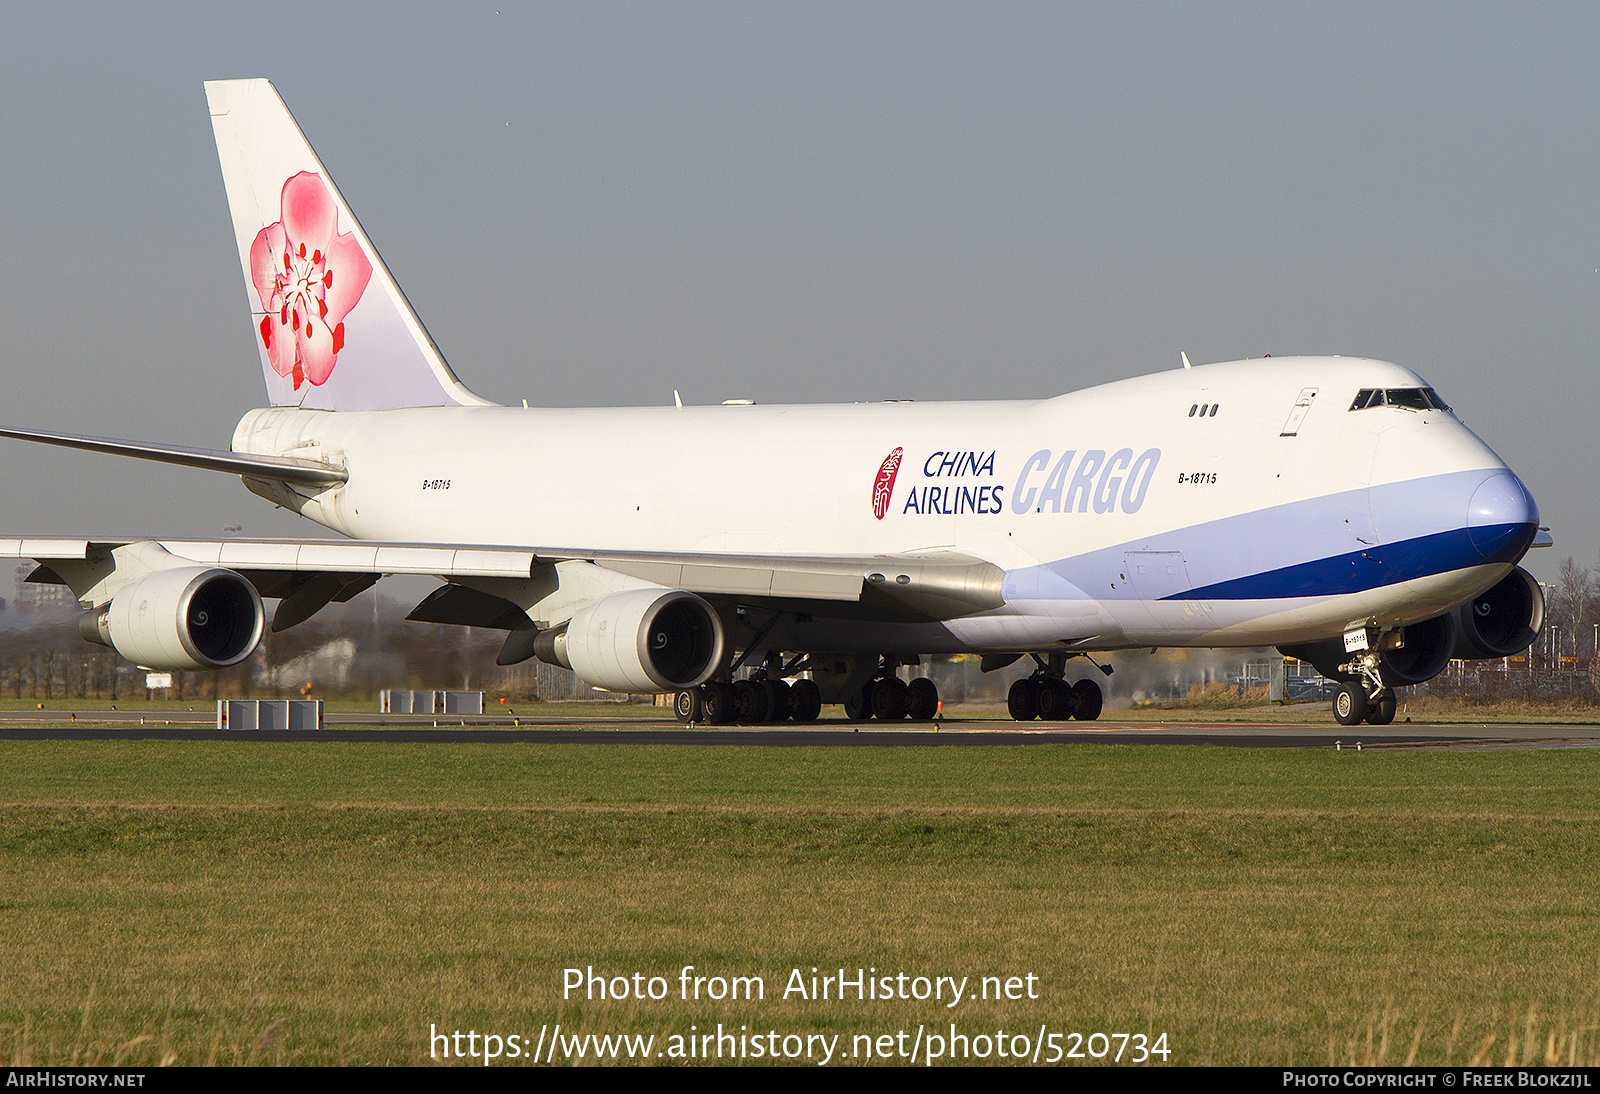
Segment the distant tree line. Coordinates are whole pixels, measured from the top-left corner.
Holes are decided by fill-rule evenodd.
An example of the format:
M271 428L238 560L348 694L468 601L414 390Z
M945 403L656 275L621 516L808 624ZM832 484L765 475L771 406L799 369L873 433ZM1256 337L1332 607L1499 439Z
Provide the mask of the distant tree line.
M310 620L280 634L268 631L255 654L237 667L211 672L177 672L165 697L203 702L239 697L374 697L384 688L480 690L514 700L602 698L569 671L534 661L504 668L494 665L505 632L407 621L408 604L367 594L344 605L331 605ZM1559 564L1556 582L1546 586L1546 629L1523 657L1453 664L1420 692L1471 699L1559 698L1592 701L1600 694L1600 661L1594 644L1600 616L1600 566L1594 572L1569 557ZM0 697L40 701L80 698L112 701L146 697L145 673L107 648L83 641L77 628L80 611L70 598L16 598L0 607ZM1242 677L1241 662L1269 660L1276 652L1264 649L1111 654L1119 672L1103 682L1112 696L1179 698L1192 686ZM1032 669L1026 658L1007 671L980 674L976 659L963 657L924 666L915 673L933 675L946 702L1002 701L1010 680Z
M520 699L588 697L589 693L567 670L535 663L503 668L494 663L505 632L405 621L407 606L384 598L375 611L370 595L346 605L333 605L298 627L276 634L268 630L256 652L240 665L219 671L174 672L168 698L204 701L227 698L353 695L374 696L383 688L481 690ZM43 701L76 698L108 700L146 698L145 671L125 661L111 649L84 641L76 629L80 610L72 603L19 604L15 601L0 610L0 697Z

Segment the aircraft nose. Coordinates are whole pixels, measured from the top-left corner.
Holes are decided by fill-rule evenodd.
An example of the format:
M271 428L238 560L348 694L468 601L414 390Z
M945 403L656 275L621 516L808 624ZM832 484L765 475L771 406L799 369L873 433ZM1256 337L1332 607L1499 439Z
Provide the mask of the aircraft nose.
M1500 470L1492 474L1477 487L1468 503L1467 528L1473 547L1486 562L1516 561L1524 552L1538 530L1539 515L1536 503L1522 482L1510 470Z

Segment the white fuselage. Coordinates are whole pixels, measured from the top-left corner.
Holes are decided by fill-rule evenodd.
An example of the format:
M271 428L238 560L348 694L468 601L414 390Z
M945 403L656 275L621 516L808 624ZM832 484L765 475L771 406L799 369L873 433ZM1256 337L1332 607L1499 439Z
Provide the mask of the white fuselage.
M1506 551L1472 554L1472 527L1537 523L1537 510L1470 515L1487 482L1516 482L1501 459L1447 410L1390 407L1349 411L1359 388L1425 388L1417 374L1388 363L1336 357L1241 362L1159 373L1039 401L584 409L450 407L343 413L279 408L252 411L239 424L232 445L237 452L322 459L348 469L348 483L314 496L270 495L325 526L359 539L741 555L825 556L960 553L1005 570L1004 607L935 624L901 625L811 620L810 645L927 651L1026 649L1070 640L1087 649L1151 645L1244 645L1321 639L1360 624L1402 625L1440 614L1493 584L1517 561Z

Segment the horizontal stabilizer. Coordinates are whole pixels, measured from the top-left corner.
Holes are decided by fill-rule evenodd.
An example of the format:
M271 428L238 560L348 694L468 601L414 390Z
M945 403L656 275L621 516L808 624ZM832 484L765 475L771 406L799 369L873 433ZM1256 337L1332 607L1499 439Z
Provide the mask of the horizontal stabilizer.
M316 461L283 457L244 454L83 436L0 428L0 436L102 453L126 456L305 486L324 488L345 482L348 476L344 469Z

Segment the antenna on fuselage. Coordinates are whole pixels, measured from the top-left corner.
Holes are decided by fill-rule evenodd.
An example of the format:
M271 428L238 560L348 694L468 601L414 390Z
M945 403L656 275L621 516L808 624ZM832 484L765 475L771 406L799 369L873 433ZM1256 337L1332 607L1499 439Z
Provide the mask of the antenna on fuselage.
M1192 368L1192 366L1184 351L1179 351L1183 369L1188 369Z
M674 389L673 393L676 408L682 408L683 404L678 390Z

